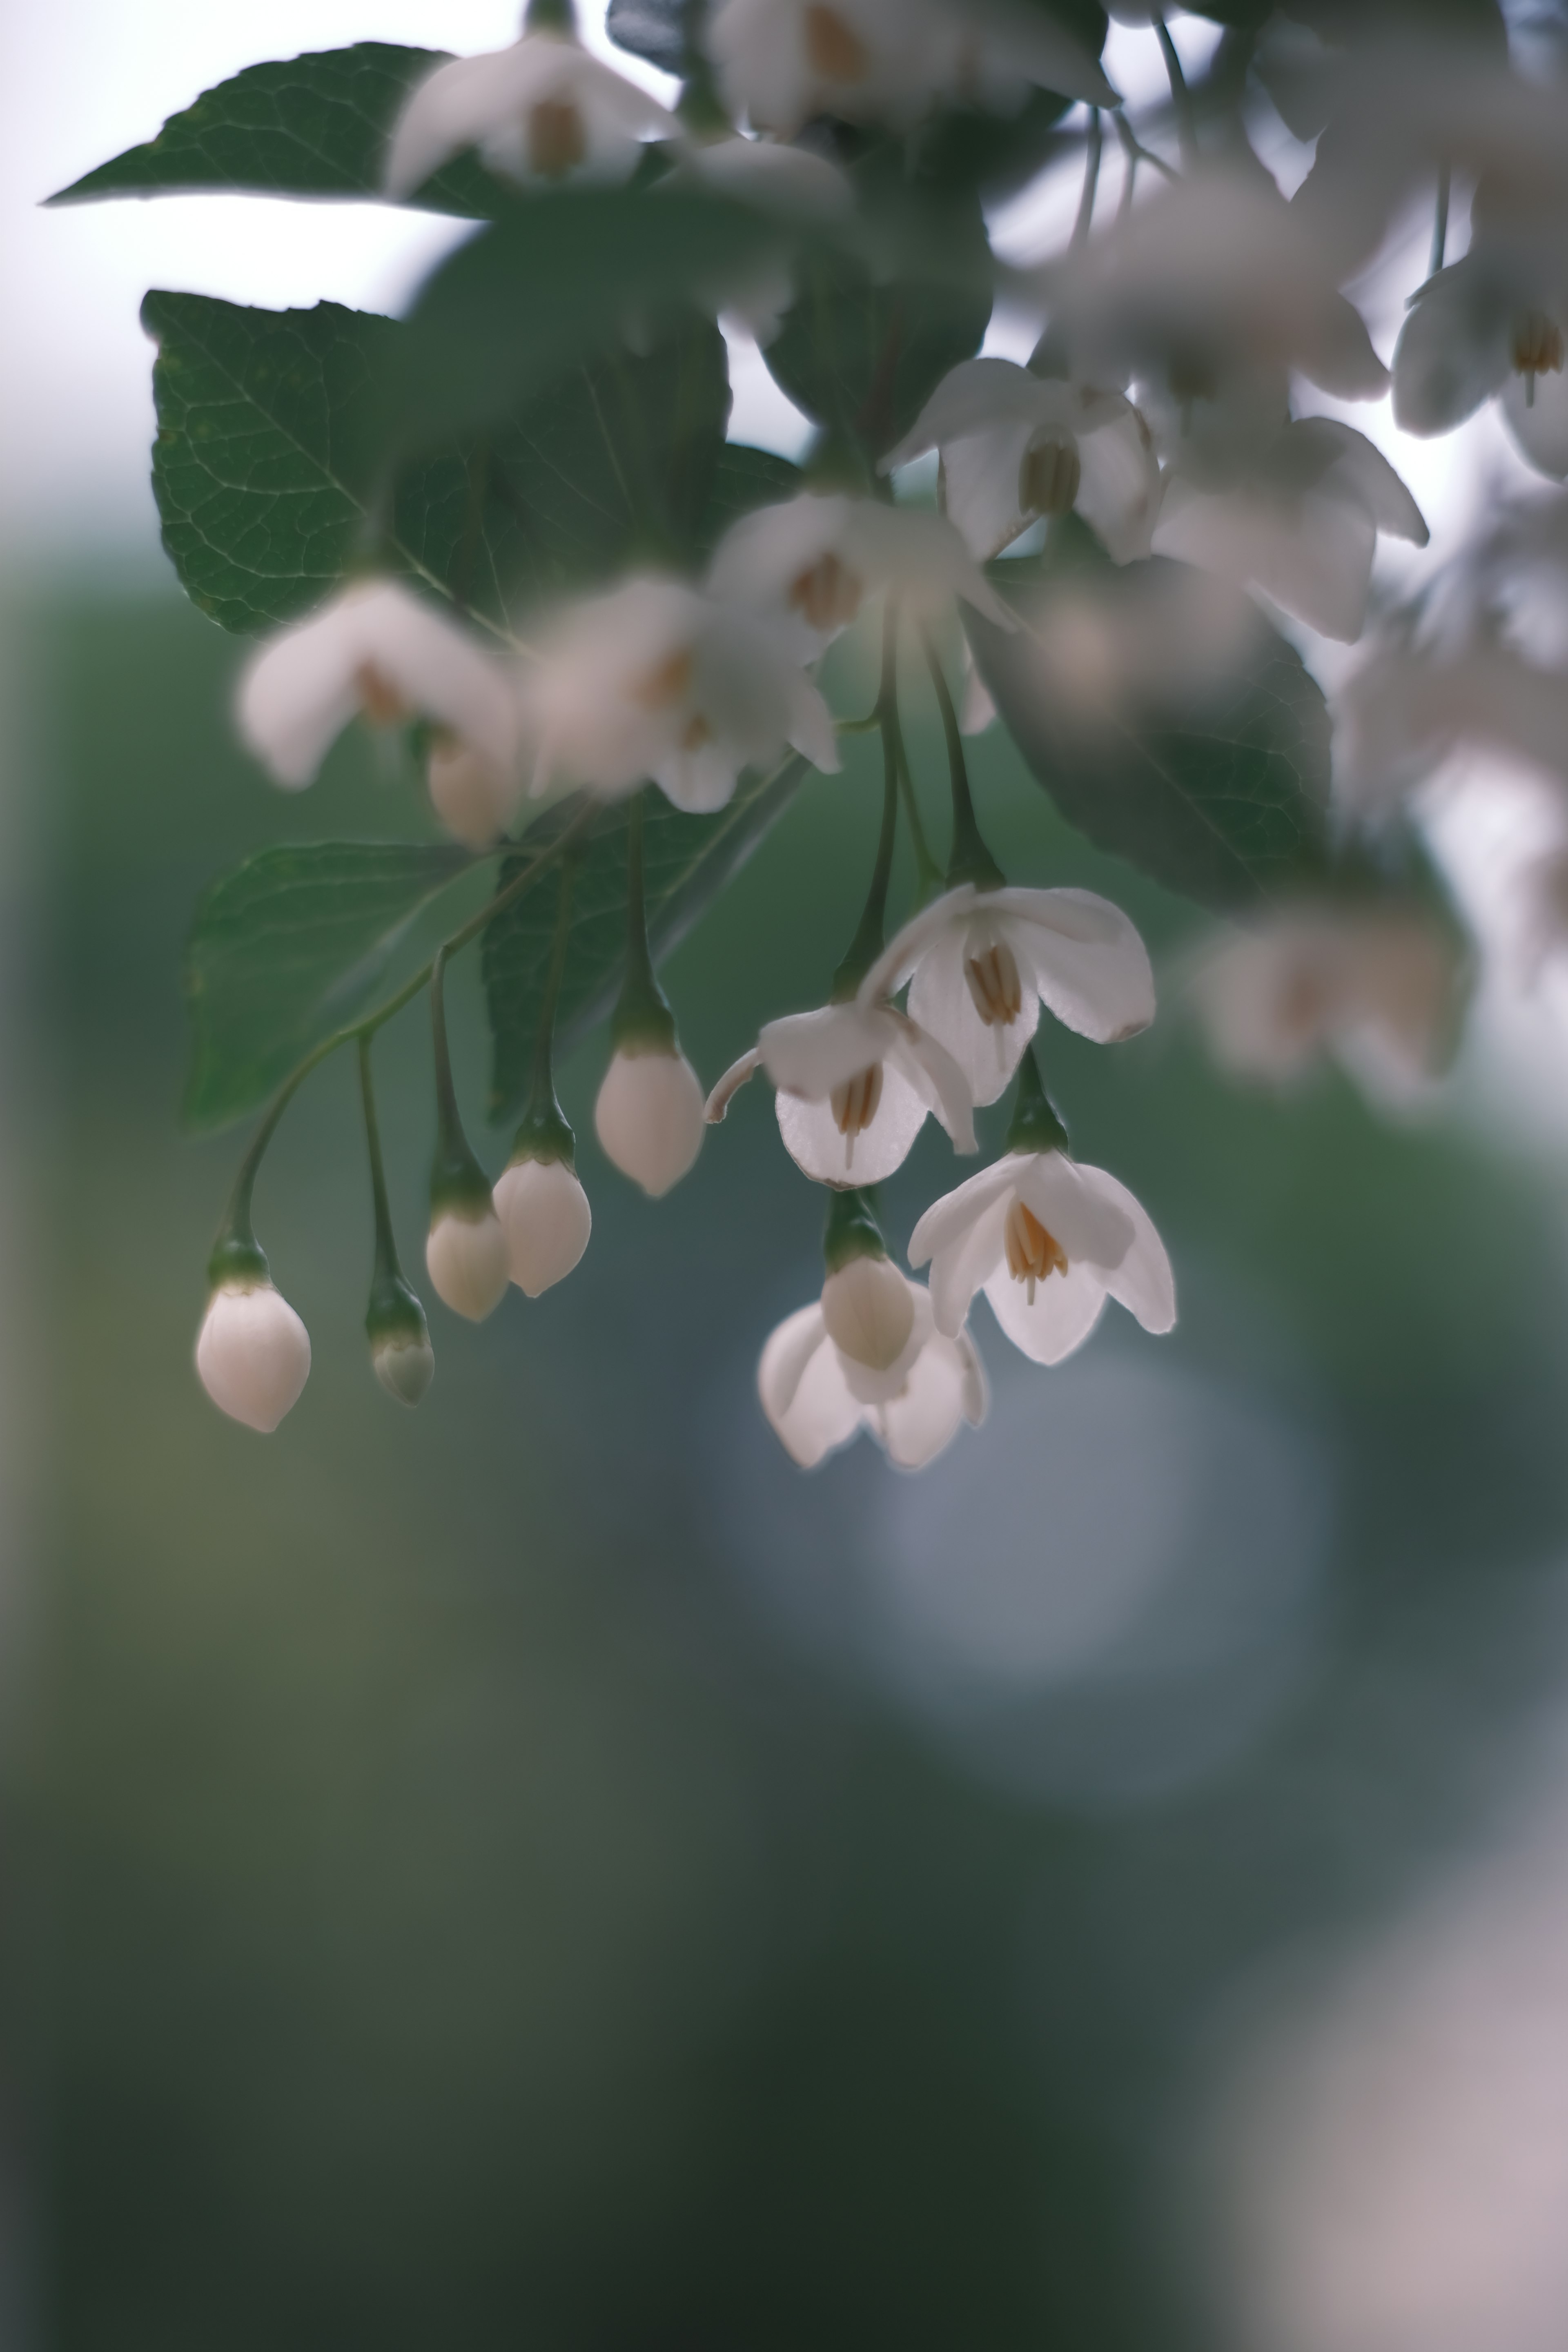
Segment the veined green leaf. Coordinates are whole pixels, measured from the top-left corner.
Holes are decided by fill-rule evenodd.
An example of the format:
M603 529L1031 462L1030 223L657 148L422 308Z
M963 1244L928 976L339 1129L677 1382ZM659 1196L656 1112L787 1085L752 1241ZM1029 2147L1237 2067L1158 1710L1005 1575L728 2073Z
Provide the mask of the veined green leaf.
M217 1129L259 1106L304 1055L359 1010L422 910L475 862L470 853L455 845L351 843L274 846L257 854L211 886L199 902L185 956L184 988L192 1031L192 1058L184 1105L185 1120L195 1129Z
M1039 564L1000 562L990 576L1020 611L1025 625L1012 635L966 611L965 619L980 671L1024 760L1066 817L1100 847L1120 854L1168 887L1211 908L1233 908L1323 881L1331 866L1329 833L1330 729L1323 695L1293 648L1237 593L1164 560L1118 567L1088 548L1082 529L1058 532L1055 552ZM1185 648L1184 609L1192 614L1192 643Z
M446 59L447 53L365 41L345 48L253 66L203 94L192 106L171 117L157 136L89 173L48 201L58 205L113 197L205 190L307 197L379 198L384 158L393 124L414 85ZM472 217L488 217L506 197L471 154L458 157L408 201L420 208Z
M794 754L768 777L744 779L728 807L713 815L693 816L676 811L655 789L647 790L644 830L645 893L649 944L656 961L673 949L754 849L795 794L807 764ZM573 859L570 909L571 937L557 1009L556 1047L563 1055L612 1010L622 981L626 950L629 803L605 807ZM493 1039L490 1116L498 1121L520 1111L528 1087L559 905L561 871L552 865L484 933L483 971ZM552 832L573 820L576 803L568 802L545 821ZM497 881L502 888L519 869L519 861L508 858ZM536 826L526 845L531 856L552 833Z
M784 502L796 496L805 483L801 468L776 454L741 444L725 444L719 453L712 474L708 499L696 533L695 551L705 559L732 523L759 506Z

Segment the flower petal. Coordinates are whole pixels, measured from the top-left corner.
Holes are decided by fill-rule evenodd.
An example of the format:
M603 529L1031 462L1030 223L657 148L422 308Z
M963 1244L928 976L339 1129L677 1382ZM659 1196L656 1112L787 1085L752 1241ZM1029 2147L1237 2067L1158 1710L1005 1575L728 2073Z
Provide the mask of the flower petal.
M1173 1274L1167 1253L1146 1211L1124 1185L1104 1170L1080 1165L1078 1171L1085 1185L1099 1192L1131 1220L1134 1229L1133 1241L1120 1264L1103 1276L1107 1294L1126 1307L1148 1332L1159 1334L1173 1328L1177 1313Z
M963 1420L973 1419L973 1384L979 1359L937 1334L922 1349L900 1393L871 1412L872 1424L890 1460L902 1469L921 1469L947 1447Z
M930 1290L938 1329L950 1337L956 1336L966 1319L972 1299L1004 1260L1006 1221L1015 1198L1010 1185L1005 1193L991 1202L983 1213L948 1246L938 1251L932 1258Z
M1051 1366L1064 1360L1089 1336L1101 1313L1106 1297L1103 1274L1087 1265L1076 1264L1037 1283L1033 1304L1029 1302L1026 1284L1014 1279L1004 1264L985 1282L984 1294L1003 1331L1021 1351L1037 1362Z
M1510 372L1502 390L1501 405L1510 434L1528 462L1542 474L1558 481L1568 478L1568 371L1535 374L1531 387L1523 376Z
M758 1052L774 1086L810 1101L825 1101L834 1088L885 1057L897 1034L886 1010L857 1002L817 1007L809 1012L778 1018L765 1024L759 1034Z
M955 1244L971 1224L982 1217L994 1201L1012 1192L1018 1156L1007 1154L938 1199L920 1218L909 1241L910 1265L919 1267L933 1255Z
M1136 1225L1118 1203L1109 1199L1064 1152L1055 1150L1040 1153L1009 1155L1017 1195L1061 1244L1072 1266L1082 1262L1100 1270L1101 1276L1121 1263L1136 1236Z
M769 1337L757 1369L759 1398L769 1422L796 1464L806 1470L816 1466L828 1454L855 1437L864 1414L846 1386L837 1353L826 1338L819 1305L812 1304L788 1318Z
M956 1150L966 1155L978 1150L973 1126L972 1095L962 1067L951 1054L908 1015L894 1012L886 1016L896 1024L895 1042L890 1045L885 1069L889 1074L896 1064L921 1092L951 1137Z
M722 1122L734 1094L753 1076L761 1066L761 1054L757 1047L740 1057L725 1071L708 1096L704 1108L704 1117L708 1123Z
M1393 366L1394 421L1402 429L1425 437L1447 432L1469 416L1501 383L1508 371L1507 310L1500 291L1468 257L1436 274L1414 299L1395 347Z
M1007 889L994 894L996 906L1007 919L1009 943L1028 965L1040 998L1058 1019L1077 1033L1099 1042L1119 1042L1148 1027L1155 1016L1155 994L1150 959L1136 926L1115 904L1088 890L1066 887L1050 890Z
M929 1112L926 1100L892 1061L882 1062L882 1092L874 1118L858 1135L847 1136L839 1130L828 1098L805 1099L780 1087L774 1098L781 1137L797 1165L816 1181L844 1186L880 1182L902 1164Z
M966 919L979 895L972 884L965 884L948 891L913 917L898 931L867 974L856 996L861 1005L875 1005L894 993L909 979L928 950L950 925Z
M1030 976L1021 1011L1012 1021L989 1025L981 1019L964 973L968 924L962 929L947 925L923 956L913 973L909 1000L910 1015L957 1062L976 1107L994 1103L1005 1090L1038 1023L1038 994Z

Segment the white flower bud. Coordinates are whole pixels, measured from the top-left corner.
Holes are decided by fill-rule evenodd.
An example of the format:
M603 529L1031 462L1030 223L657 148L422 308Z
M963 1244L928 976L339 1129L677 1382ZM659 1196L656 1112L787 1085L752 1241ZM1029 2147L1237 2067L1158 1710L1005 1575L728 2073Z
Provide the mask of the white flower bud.
M598 1139L611 1161L655 1199L663 1195L691 1168L700 1149L705 1124L703 1092L689 1065L678 1051L658 1048L638 1051L622 1046L614 1054L597 1097L595 1117Z
M426 767L431 803L447 831L459 842L479 852L491 846L511 823L523 793L520 771L502 768L458 738L439 734L431 745Z
M914 1305L910 1284L886 1258L858 1255L826 1277L820 1298L826 1334L842 1353L872 1370L884 1371L896 1362L909 1341L913 1323Z
M510 1276L507 1239L493 1208L486 1207L478 1216L468 1216L453 1208L441 1209L433 1221L426 1242L426 1261L432 1286L451 1310L477 1322L488 1318L503 1296Z
M515 1161L505 1170L493 1189L495 1207L506 1237L511 1279L531 1297L537 1297L574 1270L588 1244L592 1221L588 1198L572 1169L562 1160L524 1159Z
M373 1343L372 1360L378 1381L395 1400L411 1408L419 1405L434 1377L435 1357L427 1339L412 1331L389 1332Z
M215 1403L226 1414L262 1433L271 1433L298 1400L310 1370L310 1341L303 1321L269 1282L222 1284L211 1296L196 1344L195 1361L201 1381Z

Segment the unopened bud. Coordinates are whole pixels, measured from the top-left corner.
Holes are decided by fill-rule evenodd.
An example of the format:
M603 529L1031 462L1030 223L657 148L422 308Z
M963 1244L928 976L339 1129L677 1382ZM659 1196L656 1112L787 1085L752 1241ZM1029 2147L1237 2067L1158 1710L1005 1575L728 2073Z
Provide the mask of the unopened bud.
M504 772L459 738L439 733L431 742L426 767L431 803L446 828L457 840L479 851L489 847L512 822L521 797L521 776Z
M412 1409L421 1402L434 1378L435 1361L423 1306L405 1282L395 1272L383 1272L374 1285L365 1327L371 1345L373 1368L384 1389L397 1401Z
M820 1298L827 1335L843 1354L870 1370L883 1372L895 1363L908 1343L913 1325L914 1303L910 1283L885 1257L858 1255L826 1278Z
M693 1070L677 1049L658 1047L639 1051L623 1045L614 1053L596 1099L595 1119L599 1140L610 1161L654 1198L662 1196L691 1168L700 1151L704 1129L704 1097Z
M298 1400L310 1370L310 1341L303 1321L265 1277L255 1280L240 1278L220 1284L211 1295L196 1344L195 1361L201 1381L214 1402L228 1416L262 1433L271 1433Z
M525 1157L513 1160L493 1188L495 1209L505 1234L511 1279L531 1298L539 1296L571 1272L582 1257L590 1237L592 1220L588 1199L572 1168L559 1157L544 1160Z
M426 1259L432 1287L449 1308L473 1321L481 1321L491 1313L505 1292L510 1276L507 1238L493 1207L488 1202L479 1206L442 1206L434 1216L426 1242Z

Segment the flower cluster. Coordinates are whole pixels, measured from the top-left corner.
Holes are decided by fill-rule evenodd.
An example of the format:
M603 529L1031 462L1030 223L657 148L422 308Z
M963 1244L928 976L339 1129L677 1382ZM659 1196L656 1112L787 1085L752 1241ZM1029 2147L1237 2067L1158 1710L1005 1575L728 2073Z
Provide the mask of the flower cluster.
M1187 958L1184 993L1226 1070L1282 1082L1334 1055L1381 1101L1417 1099L1456 1048L1474 953L1427 831L1436 780L1505 760L1558 796L1568 783L1567 92L1510 54L1502 25L1415 34L1393 0L1333 13L1319 36L1252 11L1193 79L1158 9L1118 7L1165 68L1170 101L1137 113L1107 79L1088 12L1047 0L643 0L610 9L610 31L679 80L661 99L580 39L570 0L531 0L521 38L496 54L411 64L367 168L363 145L294 164L301 194L354 191L477 219L400 322L337 317L315 354L321 416L300 423L302 314L218 387L253 437L171 554L204 602L220 572L242 616L290 615L250 656L237 695L239 733L280 788L309 786L345 728L381 729L414 755L433 826L495 869L493 892L405 985L359 1012L413 904L339 951L321 914L321 1014L245 1155L215 1252L197 1369L226 1412L272 1430L301 1392L310 1348L252 1232L255 1173L297 1085L336 1045L358 1046L374 1218L370 1357L389 1393L416 1404L435 1370L426 1315L401 1271L384 1180L370 1053L378 1027L424 990L432 1013L436 1135L426 1267L438 1298L470 1320L563 1281L589 1246L593 1217L552 1073L560 1037L615 994L603 910L626 917L595 1133L608 1161L656 1199L684 1177L740 1086L764 1076L788 1156L828 1196L824 1288L763 1350L761 1402L793 1457L808 1465L862 1429L912 1468L984 1413L986 1384L968 1318L977 1291L1020 1350L1052 1365L1084 1340L1110 1296L1152 1332L1174 1321L1172 1269L1146 1213L1114 1176L1075 1160L1038 1066L1050 1021L1100 1045L1133 1037L1154 1017L1151 961L1129 918L1098 892L1002 870L975 814L964 744L997 719L1068 819L1173 889L1234 911L1236 927ZM883 811L862 918L817 1006L778 1016L705 1095L655 971L673 923L653 828L737 829L862 735L880 738ZM1540 485L1426 572L1427 521L1382 444L1338 412L1387 397L1403 433L1447 435L1494 402L1521 471ZM447 1048L447 961L479 936L516 1139L493 1182L465 1134ZM1002 1154L925 1210L895 1268L873 1198L932 1118L962 1157L1014 1088ZM801 467L725 446L724 320L816 427ZM1563 823L1514 894L1536 966L1568 935ZM1073 226L1050 250L991 248L1000 196L1059 182ZM949 856L932 856L912 746L912 693L940 722L951 804ZM194 416L195 352L164 356L157 470L220 429ZM300 157L331 141L303 58L277 100ZM1431 203L1431 264L1411 285L1401 224ZM880 684L869 716L835 701L880 646ZM912 903L889 913L900 832L915 867ZM459 855L409 848L411 875L462 871ZM157 185L153 147L123 184ZM299 516L295 570L273 551ZM1305 662L1328 657L1332 710ZM204 141L231 100L204 99Z

